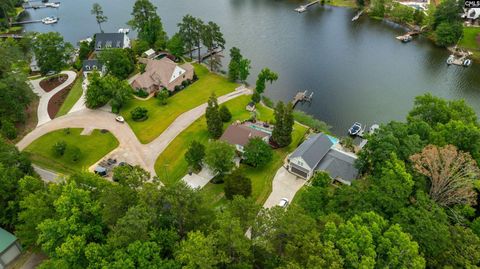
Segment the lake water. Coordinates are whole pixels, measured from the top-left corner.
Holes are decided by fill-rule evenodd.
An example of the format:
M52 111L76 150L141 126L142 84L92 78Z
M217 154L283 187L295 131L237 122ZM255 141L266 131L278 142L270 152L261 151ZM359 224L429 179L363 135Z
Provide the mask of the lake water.
M300 3L283 0L154 0L169 36L176 32L176 25L186 13L207 21L211 20L219 24L227 41L227 49L233 46L239 47L243 55L253 61L249 83L254 84L256 76L263 67L268 67L279 74L279 80L267 86L266 95L275 100L290 101L298 90L314 91L313 103L296 106L328 123L336 134L345 135L347 128L355 121L368 124L387 122L391 120L402 120L411 108L415 96L428 92L449 99L463 98L480 113L480 63L468 68L445 65L448 51L436 47L423 37L405 45L394 38L406 30L391 23L372 20L364 16L354 23L350 20L355 14L355 10L328 6L314 6L301 15L292 10ZM126 27L134 0L63 0L59 9L47 9L31 10L29 17L36 19L54 15L60 17L59 23L52 26L37 24L26 25L26 30L41 31L57 31L63 34L66 40L74 43L97 32L99 28L89 10L94 2L100 3L109 19L103 26L104 30L111 31Z

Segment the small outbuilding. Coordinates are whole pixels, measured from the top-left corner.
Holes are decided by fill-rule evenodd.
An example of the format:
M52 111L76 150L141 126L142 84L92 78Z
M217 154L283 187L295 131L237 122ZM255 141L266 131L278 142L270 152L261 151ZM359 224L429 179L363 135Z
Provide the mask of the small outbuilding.
M12 234L5 230L1 228L0 229L0 269L4 269L5 268L15 259L21 254L21 248L16 237Z
M148 50L143 53L143 56L149 59L151 59L155 58L156 54L155 50L151 49Z
M255 111L255 109L256 107L254 102L249 102L246 107L246 110L251 112Z

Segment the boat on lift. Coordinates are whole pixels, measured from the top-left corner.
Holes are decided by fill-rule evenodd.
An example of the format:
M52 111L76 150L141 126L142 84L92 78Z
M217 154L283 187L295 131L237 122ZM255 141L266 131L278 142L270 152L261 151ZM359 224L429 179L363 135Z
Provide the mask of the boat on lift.
M472 60L470 59L465 59L463 63L464 68L465 67L469 67L472 63Z
M46 17L42 19L42 23L45 24L50 25L48 24L53 24L57 23L59 19L56 17L52 16L50 17Z
M351 136L357 136L360 132L362 129L362 125L360 123L356 122L348 129L348 134Z
M60 2L56 2L52 3L45 3L45 7L58 8L60 7Z
M455 59L455 57L452 53L447 59L446 63L449 65L453 64L453 63Z

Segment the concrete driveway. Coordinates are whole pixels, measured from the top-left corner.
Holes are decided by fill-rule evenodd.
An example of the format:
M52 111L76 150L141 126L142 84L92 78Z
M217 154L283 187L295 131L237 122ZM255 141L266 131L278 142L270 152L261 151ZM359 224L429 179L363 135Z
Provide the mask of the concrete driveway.
M40 85L40 81L44 79L44 77L35 80L31 80L30 83L32 87L33 92L40 97L39 104L37 112L38 117L38 121L37 126L44 124L52 120L48 113L48 104L50 99L57 93L72 83L73 83L77 75L74 71L62 71L61 74L65 74L68 76L66 81L49 92L45 92Z
M282 166L277 172L273 180L272 185L272 191L270 195L262 207L266 208L270 208L275 206L279 204L281 198L287 198L291 202L297 192L306 182L306 180L300 178L290 173Z

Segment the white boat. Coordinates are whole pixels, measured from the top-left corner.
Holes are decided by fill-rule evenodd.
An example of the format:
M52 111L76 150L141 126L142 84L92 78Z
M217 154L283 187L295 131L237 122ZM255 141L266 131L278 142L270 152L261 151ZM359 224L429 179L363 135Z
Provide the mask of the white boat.
M296 12L301 13L306 11L307 9L307 7L303 5L302 5L299 7L294 9Z
M453 54L449 56L446 62L449 66L450 65L454 62L455 57Z
M465 59L463 63L463 66L467 67L471 65L472 63L473 62L469 59Z
M354 136L358 135L362 129L362 127L360 123L356 122L349 128L348 133L349 135Z
M128 34L130 31L130 29L126 28L120 28L119 30L118 28L118 33Z
M58 2L54 2L56 3L45 3L45 6L48 7L54 8L58 8L60 7L60 3Z
M58 22L58 18L56 17L45 17L47 18L43 18L42 21L43 24L54 24Z

